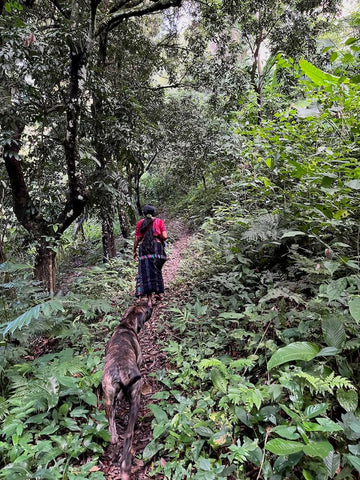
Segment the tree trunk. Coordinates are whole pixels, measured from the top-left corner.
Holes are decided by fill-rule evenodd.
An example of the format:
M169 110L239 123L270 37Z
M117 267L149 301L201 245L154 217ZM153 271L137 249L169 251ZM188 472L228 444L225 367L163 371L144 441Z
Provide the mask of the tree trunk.
M129 224L126 213L123 208L119 207L118 210L118 215L120 228L123 238L129 238L130 234L130 229Z
M112 258L114 258L116 255L115 241L113 228L113 224L112 220L103 220L102 227L102 233L103 255L103 262L106 263Z
M139 215L142 215L142 209L140 201L140 180L141 174L140 176L139 172L136 172L135 177L135 183L134 187L135 195L135 201L136 205Z
M206 179L204 175L201 176L205 192L206 190L207 192L207 188Z
M0 264L4 263L6 259L4 250L3 245L1 239L0 242Z
M254 89L256 95L257 109L257 122L260 126L262 122L263 93L263 79L261 61L261 47L263 40L263 34L262 29L256 38L254 47L253 52L253 61L251 71L250 70L251 83Z
M55 292L56 266L56 255L55 251L51 248L50 244L43 238L37 248L36 252L34 272L34 278L42 283L44 290L47 290L52 296Z

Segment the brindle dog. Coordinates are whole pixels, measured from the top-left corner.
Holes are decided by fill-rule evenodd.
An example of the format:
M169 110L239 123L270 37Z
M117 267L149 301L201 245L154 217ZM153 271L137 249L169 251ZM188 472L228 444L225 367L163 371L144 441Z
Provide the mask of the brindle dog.
M129 480L132 460L131 450L135 424L137 420L140 403L142 381L140 371L142 360L141 350L137 336L146 321L151 317L152 309L146 302L142 302L131 307L127 310L106 346L105 353L105 364L102 379L102 387L105 404L105 410L108 421L112 445L118 445L118 438L115 420L115 404L125 396L129 401L130 405L128 423L124 438L123 451L120 463L121 472L123 480Z

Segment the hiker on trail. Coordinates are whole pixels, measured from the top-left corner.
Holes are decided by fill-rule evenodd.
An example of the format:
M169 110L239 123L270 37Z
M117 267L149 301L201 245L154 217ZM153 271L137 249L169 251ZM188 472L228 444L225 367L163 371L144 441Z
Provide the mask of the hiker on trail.
M144 218L137 222L133 249L133 255L135 262L138 257L138 273L136 281L136 290L135 295L138 297L147 296L149 306L152 306L152 294L154 293L158 295L164 293L164 284L162 274L162 267L167 259L164 247L167 236L166 228L162 219L156 217L156 210L154 206L150 205L145 205L143 209ZM137 248L139 245L139 255L137 255Z

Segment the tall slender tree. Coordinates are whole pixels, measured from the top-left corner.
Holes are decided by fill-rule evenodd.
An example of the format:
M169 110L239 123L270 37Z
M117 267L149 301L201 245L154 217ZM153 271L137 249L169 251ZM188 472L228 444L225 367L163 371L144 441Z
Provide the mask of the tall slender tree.
M140 0L135 2L131 0L111 1L92 0L88 2L49 0L41 3L36 1L4 2L0 20L1 36L1 92L4 100L1 106L1 141L3 148L3 156L13 197L14 211L18 220L36 241L38 246L35 264L35 277L42 281L49 292L55 291L55 245L63 233L83 211L87 201L89 172L88 158L89 147L81 134L81 120L89 107L91 88L90 75L101 77L101 70L95 71L99 58L96 54L103 38L111 32L115 32L124 22L180 6L182 0Z

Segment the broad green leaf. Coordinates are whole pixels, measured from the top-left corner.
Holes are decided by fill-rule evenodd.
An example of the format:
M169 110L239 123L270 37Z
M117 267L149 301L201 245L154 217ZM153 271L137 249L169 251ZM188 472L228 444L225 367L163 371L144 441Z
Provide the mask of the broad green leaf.
M332 445L327 441L325 440L321 440L323 441L311 441L306 445L304 446L303 450L305 454L310 456L313 457L317 457L326 458L333 449Z
M345 45L351 45L357 42L358 39L354 37L350 37L346 40Z
M339 262L333 261L324 261L323 265L329 272L332 276L340 267L340 266Z
M211 464L210 459L202 457L200 457L198 461L200 471L201 470L206 471L210 471L211 469Z
M329 301L331 301L339 299L341 295L345 290L347 286L347 280L345 276L344 278L340 278L336 280L331 282L327 287L327 294Z
M302 421L302 426L304 427L305 431L309 432L316 431L322 431L322 427L318 424L313 422L308 422L304 421L303 423Z
M97 403L97 398L95 394L91 391L89 391L84 394L81 395L81 399L83 400L89 405L96 407L98 402Z
M310 422L303 422L302 425L303 425L305 430L311 432L311 431L330 432L343 431L342 427L331 420L327 418L320 418L316 419L318 423Z
M314 405L310 405L305 409L304 414L305 418L309 419L314 418L324 413L325 413L328 408L328 404L326 403L322 403Z
M339 53L338 55L338 52L333 52L330 57L330 62L334 62L338 57Z
M360 472L360 458L352 455L345 455L346 458L351 465L359 472Z
M351 315L355 320L357 323L360 322L360 297L355 297L349 301L349 310Z
M354 180L350 180L345 182L344 185L354 190L360 190L360 180L358 179Z
M346 413L341 415L342 422L338 422L343 426L345 434L347 439L350 440L359 440L360 438L360 419L352 412L348 412Z
M325 429L322 431L330 432L343 431L343 429L340 425L328 418L326 418L321 417L316 419L316 421Z
M291 361L297 360L308 361L316 357L319 352L319 348L314 344L307 342L295 342L281 348L273 354L268 363L267 368L269 370L275 367Z
M350 453L354 454L352 455L360 456L360 444L356 444L358 445L348 445L348 450L349 448Z
M272 429L272 433L275 433L284 438L290 440L296 440L300 438L300 436L296 431L296 426L278 425L280 426L277 426Z
M316 67L306 60L303 59L299 61L300 67L304 74L316 85L321 86L332 85L336 85L339 83L340 77L335 76L324 72Z
M358 395L356 391L354 390L350 390L338 389L336 395L338 401L342 408L343 408L348 412L353 412L357 409L358 403Z
M302 471L303 476L305 480L314 480L313 476L310 473L310 472L304 469Z
M194 428L195 433L202 437L209 438L214 435L214 433L211 428L210 428L206 426L201 426L201 425Z
M248 413L245 409L241 408L243 407L235 406L235 413L238 419L248 427L250 427L251 429L252 424L251 422L253 418L250 413Z
M307 234L301 231L287 231L289 232L285 232L282 236L281 239L285 238L289 238L297 236L303 236Z
M147 407L151 410L155 418L157 423L159 424L163 423L167 423L169 421L168 417L166 413L161 407L156 404L152 404Z
M345 328L341 319L332 315L331 317L327 317L322 319L321 326L322 324L322 329L325 341L329 347L334 347L338 349L342 349L341 348L345 342L346 338Z
M154 441L151 441L151 442L147 444L143 452L143 458L144 462L147 462L148 461L156 455L163 447L163 445L158 443Z
M332 356L336 355L339 351L340 350L334 347L324 347L324 348L320 350L320 351L317 355L317 357L321 357L321 356L325 357L328 356Z
M336 474L336 473L340 466L340 454L336 454L333 450L324 458L324 463L328 471L330 478L333 478Z
M304 446L302 443L288 440L276 439L272 439L265 445L265 449L277 455L290 455L294 453L302 451Z
M168 424L157 424L153 429L153 440L157 440L163 433L167 431L169 427Z

